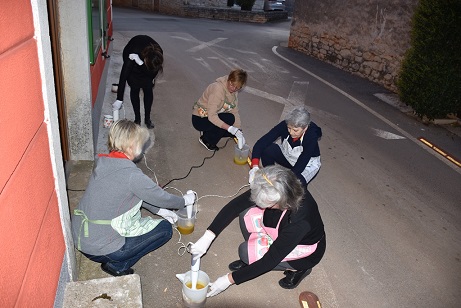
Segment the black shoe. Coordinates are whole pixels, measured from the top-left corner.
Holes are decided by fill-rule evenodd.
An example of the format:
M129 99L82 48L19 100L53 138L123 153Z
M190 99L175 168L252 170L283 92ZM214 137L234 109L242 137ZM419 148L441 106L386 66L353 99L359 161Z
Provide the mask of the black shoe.
M108 263L102 263L101 265L101 269L105 272L113 276L120 276L129 275L134 273L134 269L130 268L124 271L117 271L110 268L107 264Z
M209 143L203 140L203 136L202 135L199 139L199 141L207 150L212 151L217 151L220 149L215 145L209 144Z
M279 284L282 288L287 289L291 289L296 288L303 279L311 273L312 269L304 269L306 270L290 271L285 271L284 274L286 273L286 277L280 280L279 279Z
M228 268L232 271L236 271L247 266L247 264L240 260L235 260L237 261L231 262L228 266Z
M135 120L134 123L138 125L140 125L141 121L139 120Z
M154 126L153 122L149 121L145 121L145 124L148 129L153 129L154 127Z

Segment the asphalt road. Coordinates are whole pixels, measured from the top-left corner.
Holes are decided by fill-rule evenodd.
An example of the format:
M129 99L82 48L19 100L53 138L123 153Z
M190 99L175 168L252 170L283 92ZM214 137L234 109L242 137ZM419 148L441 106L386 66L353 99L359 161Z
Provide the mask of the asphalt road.
M314 122L322 128L323 136L320 142L322 165L319 176L308 186L320 208L327 234L327 251L323 260L296 290L284 290L277 285L282 273L272 272L238 286L233 286L218 296L208 299L206 307L299 307L298 294L308 289L318 295L324 307L457 307L461 299L461 208L461 169L421 143L417 138L424 137L461 159L461 138L439 126L422 124L376 96L393 97L387 90L287 48L290 21L262 25L200 19L189 19L114 8L114 40L103 113L110 112L110 103L115 100L115 94L110 93L110 85L117 82L121 64L121 52L128 39L137 34L148 34L160 43L165 53L165 73L157 79L152 117L155 124L155 144L140 167L162 186L171 180L185 176L191 167L200 165L205 157L212 155L197 142L199 135L191 125L191 106L208 84L237 66L247 70L249 77L248 86L239 94L244 134L250 147L263 134L283 119L284 113L295 105L305 104L310 108ZM199 238L223 205L247 183L248 167L233 164L233 143L229 143L199 168L193 169L187 178L171 182L168 186L173 194L192 189L199 194L199 212L195 232L179 239L177 232L168 244L142 259L133 269L141 276L144 307L181 307L181 285L173 274L186 272L191 264L189 254L179 255L180 241L186 244ZM237 248L242 238L235 220L212 245L207 255L202 258L202 269L214 280L228 272L227 265L238 258ZM121 115L134 120L131 105L127 102ZM106 130L101 128L100 147L103 152Z

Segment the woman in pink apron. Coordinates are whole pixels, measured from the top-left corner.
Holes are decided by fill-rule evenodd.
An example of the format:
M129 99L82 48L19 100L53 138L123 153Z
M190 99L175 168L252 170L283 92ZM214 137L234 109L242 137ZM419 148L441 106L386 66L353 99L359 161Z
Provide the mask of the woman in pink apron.
M274 127L257 141L253 147L252 156L252 168L250 171L250 177L259 168L260 160L263 166L268 166L278 164L290 169L296 174L303 184L307 185L317 174L321 166L320 153L318 142L322 135L321 128L311 121L309 110L304 106L299 106L290 111L284 120ZM281 143L274 143L279 139Z
M284 277L279 280L279 285L283 288L289 289L296 288L303 279L310 273L312 268L320 262L326 249L326 240L323 222L316 203L312 196L295 174L288 169L278 165L258 169L250 185L251 189L232 200L220 211L202 237L190 247L193 258L197 259L204 255L215 238L238 216L242 233L245 240L239 247L239 255L240 259L229 264L229 268L232 272L217 279L211 286L207 296L215 296L233 284L239 284L257 277L272 270L282 270Z

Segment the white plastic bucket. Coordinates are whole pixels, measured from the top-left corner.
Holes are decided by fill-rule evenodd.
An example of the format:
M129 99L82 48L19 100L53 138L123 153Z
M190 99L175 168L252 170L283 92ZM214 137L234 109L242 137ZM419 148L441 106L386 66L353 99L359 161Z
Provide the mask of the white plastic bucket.
M178 220L176 223L177 228L180 233L184 235L191 234L194 230L196 215L196 211L195 207L192 211L192 213L191 218L188 217L186 208L184 208L176 212L177 216L178 216Z
M208 291L210 280L209 276L203 271L199 270L198 274L198 278L197 282L196 289L192 289L191 275L191 271L188 271L185 275L182 288L183 302L185 306L191 308L204 307L207 298L206 295Z

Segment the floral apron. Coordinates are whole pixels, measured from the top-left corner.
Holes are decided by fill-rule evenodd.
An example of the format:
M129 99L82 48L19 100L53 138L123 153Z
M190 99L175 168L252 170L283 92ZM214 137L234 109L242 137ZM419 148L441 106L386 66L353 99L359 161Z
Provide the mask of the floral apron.
M248 251L249 265L262 258L269 249L273 242L277 239L279 226L287 210L284 210L277 224L276 228L267 227L263 225L263 220L264 210L258 207L253 207L244 215L244 220L246 228L250 234L250 236L247 242L248 246ZM316 250L318 242L312 245L297 245L282 261L288 261L300 259L311 255Z

